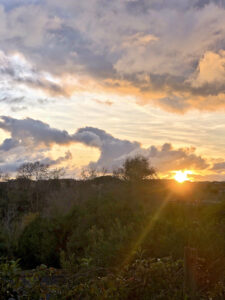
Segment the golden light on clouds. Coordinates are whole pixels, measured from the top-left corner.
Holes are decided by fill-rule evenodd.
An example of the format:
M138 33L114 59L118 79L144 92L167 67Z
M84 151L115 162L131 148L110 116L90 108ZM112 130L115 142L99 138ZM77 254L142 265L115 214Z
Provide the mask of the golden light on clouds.
M88 147L79 143L74 143L76 144L71 144L69 147L65 146L54 145L49 152L50 156L51 155L52 159L56 159L62 156L69 150L71 154L71 159L63 161L61 165L68 168L69 167L75 167L79 168L85 166L91 162L95 162L99 159L100 153L98 149L92 147Z
M1 145L4 141L6 139L10 138L10 134L5 131L2 129L0 129L0 143Z

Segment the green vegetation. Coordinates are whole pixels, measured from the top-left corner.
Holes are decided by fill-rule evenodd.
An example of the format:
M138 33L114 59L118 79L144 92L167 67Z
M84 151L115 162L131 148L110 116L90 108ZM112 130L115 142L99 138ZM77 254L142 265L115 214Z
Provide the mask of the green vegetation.
M185 183L181 185L173 182L154 179L141 180L134 175L131 180L108 176L78 181L59 179L32 181L23 177L16 180L0 183L0 254L2 258L0 264L0 299L45 299L46 295L54 299L190 299L190 290L184 290L185 275L184 260L184 247L196 248L198 256L196 263L196 291L198 299L225 299L225 199L221 191L224 184L208 183ZM220 202L211 203L216 194Z

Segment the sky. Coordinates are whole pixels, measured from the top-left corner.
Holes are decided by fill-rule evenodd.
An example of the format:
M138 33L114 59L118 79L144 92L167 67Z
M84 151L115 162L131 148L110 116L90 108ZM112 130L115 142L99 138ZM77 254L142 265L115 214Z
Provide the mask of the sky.
M171 178L179 170L191 171L190 180L225 180L225 21L225 0L90 0L86 1L70 0L0 0L0 169L4 171L14 173L22 163L39 161L55 168L64 167L69 177L77 177L83 167L90 167L99 169L105 168L110 172L119 167L126 158L141 154L148 158L151 165L155 167L160 178Z

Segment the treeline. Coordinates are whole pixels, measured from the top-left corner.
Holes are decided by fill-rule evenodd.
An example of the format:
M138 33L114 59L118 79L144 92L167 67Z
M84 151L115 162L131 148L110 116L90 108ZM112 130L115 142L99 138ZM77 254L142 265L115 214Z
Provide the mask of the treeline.
M14 179L19 179L36 180L42 180L57 179L62 178L66 171L62 168L50 168L50 164L45 164L38 161L35 162L30 162L21 164L19 168L17 170L16 175ZM13 178L10 173L1 171L0 169L0 179L4 182L6 182L13 179Z
M127 158L122 166L113 170L110 174L118 178L128 181L138 181L157 177L157 173L155 168L151 166L147 158L140 155L131 158ZM27 162L20 165L14 177L17 179L38 180L61 179L65 174L65 168L52 168L51 165L38 161L35 162ZM97 177L109 174L106 168L99 169L92 166L83 168L80 175L80 179L86 180L89 179L93 179ZM0 180L7 181L11 179L10 173L4 172L0 169Z
M156 173L143 159L135 158L137 160L128 160L115 176L105 176L77 181L60 178L32 180L23 175L16 180L0 183L0 255L2 259L0 266L0 294L3 299L43 299L47 296L51 299L182 299L190 299L189 290L184 289L185 276L184 271L184 247L195 248L199 258L197 267L196 286L197 299L225 299L225 202L203 205L195 199L211 191L188 183L181 185L155 179ZM22 271L19 267L25 270L36 269L32 271Z

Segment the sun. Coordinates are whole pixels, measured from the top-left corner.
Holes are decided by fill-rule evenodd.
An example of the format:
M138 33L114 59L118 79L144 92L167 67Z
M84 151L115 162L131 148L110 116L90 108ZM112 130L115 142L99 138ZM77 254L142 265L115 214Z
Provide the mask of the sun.
M190 171L176 171L174 177L174 178L177 182L182 183L188 180L189 180L188 175L188 174L192 174L192 172Z

